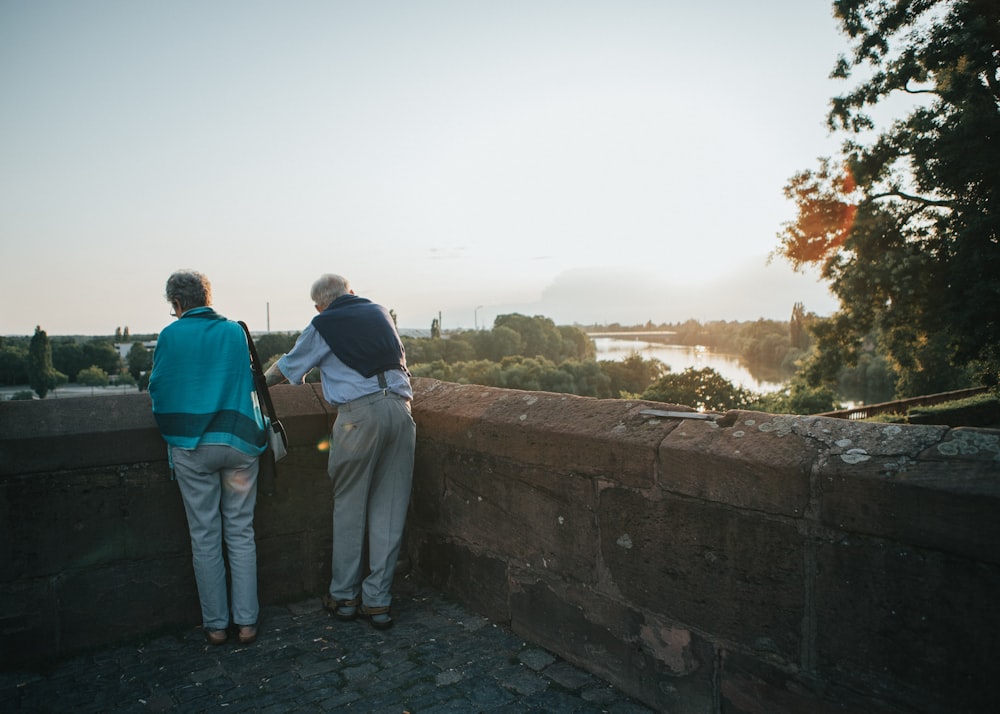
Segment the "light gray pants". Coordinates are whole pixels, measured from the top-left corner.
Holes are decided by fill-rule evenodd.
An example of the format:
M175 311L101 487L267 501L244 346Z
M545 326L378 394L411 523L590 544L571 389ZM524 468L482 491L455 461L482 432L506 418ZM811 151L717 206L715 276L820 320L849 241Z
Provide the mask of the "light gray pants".
M201 608L204 627L211 630L225 629L230 623L230 610L227 594L226 573L222 547L224 539L229 562L232 587L232 622L241 625L256 624L259 613L255 535L253 522L257 491L258 457L245 454L231 447L222 445L203 445L191 450L172 447L171 454L175 474L183 499L190 532L193 564Z
M402 539L412 482L416 430L408 401L388 392L379 392L340 406L332 432L328 471L332 481L334 501L333 520L332 576L329 591L334 600L349 600L361 595L364 604L373 608L391 605L391 588ZM362 554L367 534L370 573L362 581Z

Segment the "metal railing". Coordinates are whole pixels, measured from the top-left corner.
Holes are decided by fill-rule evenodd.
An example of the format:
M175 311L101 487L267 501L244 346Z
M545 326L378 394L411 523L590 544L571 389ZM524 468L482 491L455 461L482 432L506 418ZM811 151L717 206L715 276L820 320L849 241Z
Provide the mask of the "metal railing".
M814 415L854 420L862 420L880 414L906 414L909 409L913 407L928 406L962 399L990 391L990 387L977 387L940 393L841 410Z

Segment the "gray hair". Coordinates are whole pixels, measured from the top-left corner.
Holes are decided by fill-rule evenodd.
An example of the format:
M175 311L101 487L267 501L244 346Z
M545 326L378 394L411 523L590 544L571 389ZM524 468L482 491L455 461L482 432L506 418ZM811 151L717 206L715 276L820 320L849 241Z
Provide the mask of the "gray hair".
M168 302L178 301L183 311L199 307L211 305L212 301L211 285L207 277L197 271L189 270L183 270L174 272L168 279L166 285L166 298Z
M310 294L311 298L316 305L322 309L326 309L333 301L350 291L350 285L347 279L339 275L333 274L324 274L313 283Z

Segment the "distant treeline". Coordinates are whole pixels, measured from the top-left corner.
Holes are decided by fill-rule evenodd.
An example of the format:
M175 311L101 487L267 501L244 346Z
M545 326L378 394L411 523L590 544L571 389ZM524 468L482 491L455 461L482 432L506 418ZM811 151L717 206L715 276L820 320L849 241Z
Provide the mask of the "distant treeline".
M432 327L431 338L402 337L411 374L454 382L606 398L636 397L715 410L748 407L770 411L792 410L805 413L829 410L837 407L833 393L803 398L804 390L791 384L783 393L762 396L734 385L710 368L673 373L662 363L633 354L621 361L597 360L595 345L588 332L656 331L673 333L660 339L666 343L704 347L737 356L760 379L783 382L794 378L797 361L811 348L807 317L797 305L790 321L760 320L752 322L720 321L634 325L557 326L549 317L516 314L498 315L491 329L451 331L443 335ZM153 357L142 345L157 336L136 335L124 361L110 337L55 337L50 339L52 367L62 381L77 382L83 374L89 384L100 384L101 373L112 379L134 380L143 389ZM0 338L0 385L28 384L29 338ZM262 360L270 364L293 345L298 333L270 333L254 338Z
M454 382L606 398L636 397L717 410L739 407L778 408L781 395L764 397L734 385L711 369L687 370L676 375L658 360L646 360L636 353L621 361L597 360L595 346L588 332L658 331L675 333L659 339L672 344L697 345L739 356L750 369L765 373L770 380L782 381L794 373L795 363L811 346L804 325L806 315L793 312L793 321L719 322L702 323L692 320L676 324L557 326L548 317L514 314L498 316L491 330L465 330L427 338L403 338L412 374ZM825 401L820 408L833 408Z

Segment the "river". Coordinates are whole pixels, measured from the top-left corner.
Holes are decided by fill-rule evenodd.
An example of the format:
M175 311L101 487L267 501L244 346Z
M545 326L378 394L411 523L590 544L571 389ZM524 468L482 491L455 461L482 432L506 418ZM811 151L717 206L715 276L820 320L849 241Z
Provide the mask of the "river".
M740 364L739 358L734 355L711 352L707 348L665 344L645 341L637 338L629 339L606 337L593 337L598 360L622 361L635 351L645 360L656 359L670 367L671 373L680 373L690 367L696 369L710 367L733 384L758 393L767 393L777 391L783 387L782 383L763 381L755 378L746 367Z

